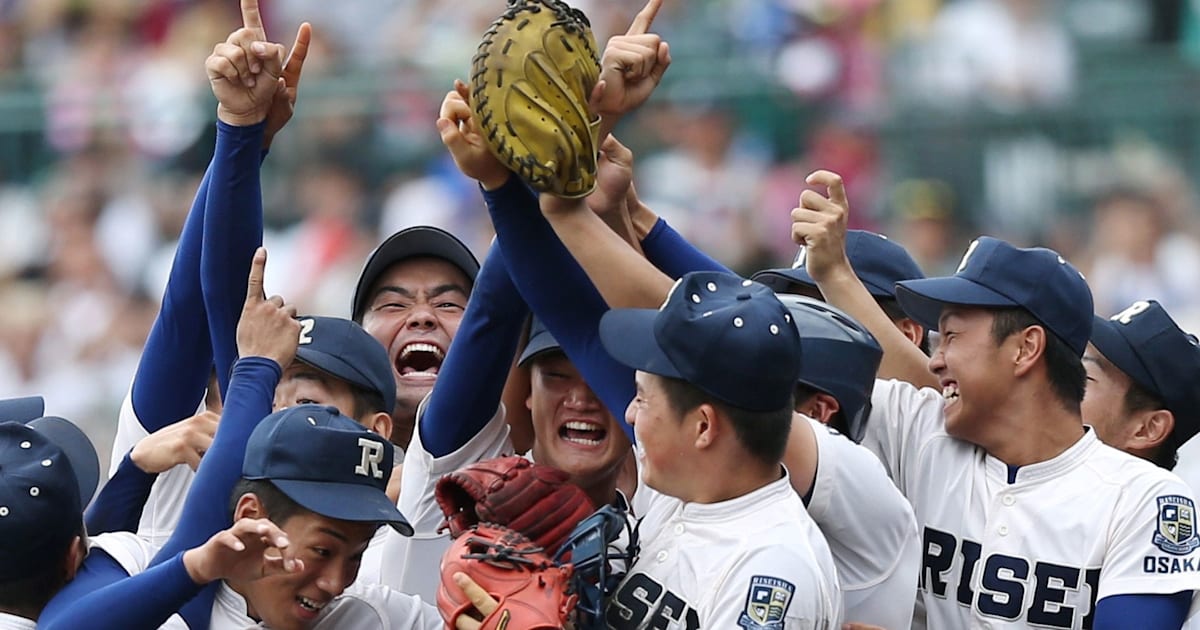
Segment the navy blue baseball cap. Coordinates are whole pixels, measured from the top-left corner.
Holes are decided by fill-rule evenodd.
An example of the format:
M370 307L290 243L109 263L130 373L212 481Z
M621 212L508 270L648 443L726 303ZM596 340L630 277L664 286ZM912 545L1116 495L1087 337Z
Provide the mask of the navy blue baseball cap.
M525 366L534 358L543 354L554 351L561 351L561 347L538 317L534 317L531 323L529 337L527 344L518 360L518 365Z
M40 396L32 396L0 400L0 422L10 421L23 423L44 416L44 399Z
M413 226L394 233L372 252L359 276L352 302L352 319L360 323L369 305L371 290L377 280L391 266L405 259L417 257L430 257L443 259L462 270L470 281L474 282L480 267L478 260L464 243L447 231L431 226Z
M341 318L314 316L300 317L301 331L296 357L301 361L361 388L381 394L384 404L384 411L391 413L396 404L396 383L390 359L384 346L355 322Z
M904 311L928 330L937 330L942 309L946 304L990 308L1021 307L1029 311L1035 319L1082 357L1091 334L1094 311L1092 294L1083 275L1055 251L1044 248L1019 248L999 239L983 236L972 242L953 276L904 281L897 288L897 298Z
M835 398L845 419L847 436L856 443L862 440L871 408L871 396L884 351L871 333L855 319L842 311L822 301L799 295L779 294L779 299L789 310L800 335L804 351L804 360L798 382L829 394Z
M276 412L263 419L249 438L242 470L242 477L252 480L268 480L292 500L309 511L329 518L348 521L386 523L404 536L411 536L414 530L385 492L394 464L394 449L388 439L369 431L353 420L340 414L336 408L317 405L301 405Z
M1157 300L1138 301L1110 319L1095 317L1091 342L1101 354L1133 381L1162 401L1176 419L1171 441L1180 446L1200 431L1200 348L1196 336L1183 332Z
M845 242L846 254L856 275L874 298L896 298L895 285L901 281L926 278L924 273L905 248L880 234L862 230L847 230ZM791 267L759 271L752 276L753 280L760 282L780 293L788 292L790 283L816 288L816 283L806 270L806 248L801 246Z
M636 370L683 380L722 401L740 409L762 412L777 410L789 404L801 367L801 342L788 310L766 286L731 274L707 271L689 273L676 282L662 307L658 309L616 309L603 314L599 330L603 346L615 360Z
M80 429L60 418L44 417L28 422L0 421L0 582L31 576L55 558L51 555L64 552L68 543L82 531L83 507L94 492L98 481L98 459L90 442Z

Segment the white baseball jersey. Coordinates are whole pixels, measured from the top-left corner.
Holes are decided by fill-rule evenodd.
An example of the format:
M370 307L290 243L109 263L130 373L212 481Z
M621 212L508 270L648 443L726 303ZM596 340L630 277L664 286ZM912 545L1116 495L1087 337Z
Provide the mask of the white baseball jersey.
M608 604L605 617L609 628L627 630L651 628L708 629L742 628L749 629L840 628L842 605L834 562L824 538L808 514L786 476L746 495L714 504L687 503L641 485L634 498L644 516L640 526L641 549L639 557Z
M444 624L436 607L415 597L400 593L379 585L365 585L355 584L326 605L315 622L308 627L312 630L442 630ZM255 621L246 614L246 603L243 597L222 582L217 591L213 606L209 630L236 630L267 629L265 625ZM188 626L180 619L174 616L170 622L160 627L160 630L186 630Z
M918 611L923 608L928 628L1004 627L1089 628L1097 600L1119 594L1167 594L1200 589L1200 549L1193 495L1184 483L1171 473L1101 443L1090 428L1078 442L1053 459L1012 470L980 448L947 435L944 430L943 399L939 392L896 381L878 381L867 433L902 492L909 498L924 535Z
M378 532L365 553L356 584L382 584L402 592L420 596L427 601L434 601L440 580L440 564L442 556L451 543L448 533L437 531L445 517L435 499L434 491L437 481L444 475L465 466L482 460L514 453L502 404L482 430L458 450L443 457L434 458L422 444L419 427L414 432L404 465L398 507L414 529L413 537L403 537L390 528L383 528ZM418 426L429 399L427 395L417 410Z
M817 438L818 467L807 511L827 540L837 570L845 605L845 621L866 623L890 629L905 629L911 625L921 559L919 533L912 508L893 483L875 455L870 451L816 420L807 418Z
M164 545L178 524L189 489L196 474L187 464L180 464L158 475L143 509L136 533L156 547ZM124 399L119 412L118 425L110 460L109 477L113 475L125 456L137 442L149 435L137 416L132 406L130 390ZM204 411L203 402L196 412Z
M36 622L29 619L11 614L0 612L0 630L36 630Z

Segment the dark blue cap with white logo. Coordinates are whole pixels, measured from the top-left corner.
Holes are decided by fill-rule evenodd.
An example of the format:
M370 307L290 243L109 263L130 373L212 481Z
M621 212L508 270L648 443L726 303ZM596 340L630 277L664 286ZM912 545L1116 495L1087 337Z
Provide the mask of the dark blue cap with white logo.
M99 472L98 458L90 441L82 431L62 418L42 417L28 421L26 410L9 416L21 421L11 421L0 415L0 581L19 579L34 574L48 562L59 561L71 540L82 532L82 510L96 489ZM0 403L0 414L12 413L15 408Z
M722 401L740 409L762 412L775 411L788 405L800 372L801 342L788 310L767 286L726 273L703 271L688 273L676 283L661 309L617 309L605 313L600 324L600 337L605 348L615 360L636 370L683 380Z
M531 324L528 342L519 359L518 364L524 366L535 357L554 351L561 351L561 346L538 317L533 317Z
M924 273L905 248L880 234L862 230L846 230L845 250L850 263L856 275L875 298L895 298L895 284L901 281L925 278ZM790 283L816 288L816 283L806 270L806 248L802 246L798 252L792 267L759 271L752 276L753 280L760 282L780 293L788 292Z
M431 226L414 226L400 230L389 237L369 256L359 277L352 301L352 319L361 322L372 297L371 292L379 278L393 265L410 258L427 257L442 259L461 270L470 282L474 282L480 268L478 260L463 242L445 230Z
M382 411L391 413L395 406L396 396L396 381L386 348L356 323L342 318L314 316L300 317L301 330L296 355L297 359L358 387L381 394L384 404Z
M333 519L358 522L387 523L403 535L411 536L414 530L385 493L393 467L394 450L388 439L369 431L353 420L340 414L336 408L317 405L301 405L276 412L266 417L255 429L248 441L242 472L244 479L268 480L292 500L309 511Z
M1022 307L1031 313L1034 318L1082 357L1091 334L1094 308L1091 292L1082 274L1059 254L1047 248L1019 248L999 239L983 236L971 243L955 274L951 276L901 282L897 289L897 299L906 313L927 329L937 330L942 309L946 304L988 308Z
M1138 301L1110 319L1095 317L1091 340L1096 349L1115 366L1140 386L1161 400L1176 418L1171 440L1175 446L1181 445L1200 431L1200 347L1195 336L1183 332L1157 300Z

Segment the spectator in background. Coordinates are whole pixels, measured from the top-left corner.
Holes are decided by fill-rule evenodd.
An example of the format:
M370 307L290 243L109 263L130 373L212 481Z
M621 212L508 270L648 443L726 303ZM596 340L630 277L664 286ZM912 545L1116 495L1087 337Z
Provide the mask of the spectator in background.
M1152 194L1131 188L1123 188L1109 191L1093 204L1093 261L1088 278L1093 291L1097 313L1113 313L1138 300L1153 298L1186 322L1200 306L1200 293L1196 289L1197 271L1200 267L1200 247L1192 237L1176 230L1160 202Z
M938 180L907 180L897 184L890 195L893 214L893 226L891 233L903 244L919 265L929 276L952 275L958 264L963 240L959 238L953 205L954 199L953 192L946 183Z

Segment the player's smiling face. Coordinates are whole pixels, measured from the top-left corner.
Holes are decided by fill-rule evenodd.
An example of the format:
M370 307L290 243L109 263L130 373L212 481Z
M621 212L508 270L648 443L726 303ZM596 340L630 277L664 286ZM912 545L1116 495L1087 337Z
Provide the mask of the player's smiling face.
M661 377L638 370L636 374L636 395L626 410L626 420L634 429L642 480L649 486L662 493L686 499L688 495L684 490L689 468L694 462L687 456L693 447L684 429L683 418L675 411L667 397Z
M1133 437L1128 433L1136 429L1137 424L1129 421L1130 417L1126 410L1125 397L1132 383L1131 379L1105 358L1093 345L1089 344L1083 357L1083 361L1087 374L1087 383L1081 407L1083 422L1094 427L1098 439L1118 449L1127 448L1127 440Z
M303 569L299 572L274 575L247 583L231 585L246 598L249 614L274 630L301 630L311 627L326 606L356 579L363 554L377 528L375 524L360 523L336 520L302 510L281 526L291 543L288 552L303 561Z
M950 435L981 445L986 444L989 409L1001 409L1009 392L1010 369L1006 371L1008 354L1004 351L1017 335L1010 336L1005 342L997 344L992 335L993 314L985 309L949 306L944 308L939 324L940 344L930 359L929 368L939 378L945 405L945 428Z
M404 260L392 266L382 275L373 288L362 322L364 329L388 349L397 381L398 408L414 408L431 389L464 313L471 284L464 272L445 260L425 257Z
M535 436L533 454L535 461L566 471L577 485L589 487L609 477L614 479L621 465L631 452L629 440L617 421L597 397L567 357L560 352L549 352L534 359L531 368L531 393L527 401L531 413Z

